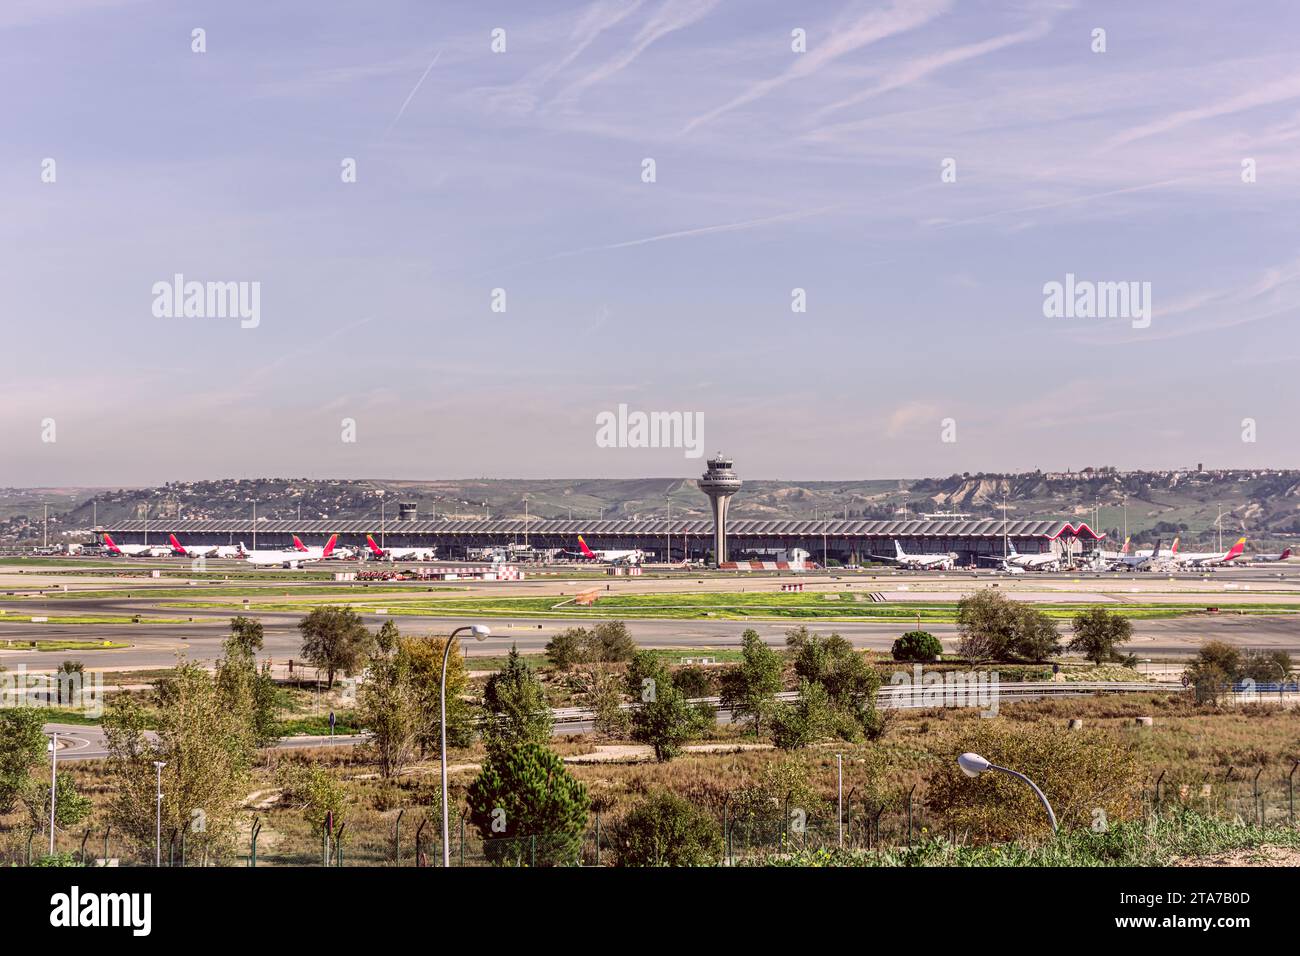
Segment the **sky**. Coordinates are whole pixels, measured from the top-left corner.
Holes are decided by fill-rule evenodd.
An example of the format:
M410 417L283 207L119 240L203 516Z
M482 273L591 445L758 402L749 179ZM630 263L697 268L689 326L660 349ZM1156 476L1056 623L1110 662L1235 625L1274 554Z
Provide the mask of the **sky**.
M1292 386L1300 359L1300 60L1300 5L1290 2L994 0L449 2L8 0L0 9L0 284L0 485L122 485L221 477L290 476L398 478L699 476L707 454L725 450L743 478L846 479L1114 465L1124 468L1299 466L1300 428ZM680 412L703 425L695 447L651 448L599 440L598 422L624 405L630 413ZM159 304L177 274L188 282L257 284L256 322ZM1128 312L1046 315L1047 288L1068 279L1132 288Z

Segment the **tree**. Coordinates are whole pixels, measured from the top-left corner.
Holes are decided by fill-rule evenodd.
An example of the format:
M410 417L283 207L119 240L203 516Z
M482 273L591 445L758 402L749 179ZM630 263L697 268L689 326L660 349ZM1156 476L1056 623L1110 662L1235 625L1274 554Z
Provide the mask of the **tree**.
M471 822L483 840L485 856L497 865L522 865L533 861L544 866L576 863L588 820L590 800L585 787L568 772L558 754L535 742L524 741L492 746L467 794Z
M1081 612L1074 617L1072 625L1074 636L1068 645L1068 651L1079 653L1096 664L1100 665L1117 657L1117 648L1131 639L1132 625L1127 617L1109 612L1104 608L1097 606Z
M279 738L278 726L279 692L268 666L258 669L255 654L262 646L262 626L259 622L238 616L231 623L231 634L223 644L224 657L217 662L216 680L223 694L234 702L233 706L248 713L255 746L264 747L274 744Z
M1020 603L1016 613L1016 625L1011 644L1011 653L1020 660L1032 662L1040 662L1060 653L1059 631L1056 622L1045 613L1026 604Z
M1217 667L1226 677L1226 681L1235 682L1242 676L1242 659L1241 652L1231 645L1220 641L1211 641L1202 646L1196 659L1196 663L1203 665Z
M277 781L282 790L281 798L295 805L300 810L305 821L311 826L313 834L319 836L324 832L327 820L339 820L346 802L346 791L336 778L323 768L300 764L283 764L277 772Z
M936 660L942 655L942 643L928 631L912 630L901 635L892 645L891 654L894 660L899 661L928 663Z
M374 638L351 607L321 606L314 609L297 625L303 637L301 656L313 666L326 671L328 687L333 688L336 672L350 677L361 668L369 653Z
M42 709L32 707L0 708L0 814L10 813L18 807L25 812L33 829L44 834L49 821L50 782L44 771L48 740L43 730L46 715ZM59 828L71 827L86 819L92 808L91 800L79 793L69 775L59 771L55 781L55 825Z
M851 740L862 734L873 740L884 732L884 719L875 705L880 683L879 675L863 655L856 651L850 642L835 633L827 637L807 632L803 627L787 633L787 644L793 656L795 674L808 683L818 685L825 690L830 706L840 718L833 723L835 734Z
M801 681L797 701L778 706L773 714L772 725L773 742L778 749L790 751L804 748L835 731L839 724L829 695L823 685L805 680Z
M973 661L1004 660L1009 658L1016 627L1016 605L999 592L991 589L983 589L961 599L958 603L957 622L960 636L959 653Z
M636 652L636 646L624 622L618 621L599 622L594 628L579 627L569 628L555 635L546 646L547 655L552 664L561 670L568 670L578 664L617 663L630 660Z
M485 736L496 745L528 742L543 744L549 742L552 733L553 721L544 689L525 660L519 654L516 647L512 645L505 667L490 677L485 686L483 700L487 716Z
M376 636L375 649L369 660L366 679L357 700L360 720L370 733L369 747L377 754L381 777L387 779L399 773L413 758L418 745L423 717L410 676L409 658L400 651L398 629L392 621L386 621Z
M115 697L102 723L109 752L108 763L113 795L109 809L110 823L142 849L153 847L156 805L154 761L165 761L161 783L166 796L162 808L164 831L186 829L188 845L201 853L223 854L231 848L256 751L250 702L195 664L179 664L155 684L149 709L128 694ZM151 740L145 731L152 725L156 738Z
M653 683L641 685L640 706L632 712L631 739L652 745L657 761L665 762L680 754L685 742L702 734L715 723L716 715L709 703L690 704L684 694L674 686L666 669L656 676L648 678Z
M398 644L400 653L407 663L407 676L421 717L417 738L422 755L439 752L441 741L441 722L440 703L442 680L442 660L448 638L426 637L401 637ZM475 709L467 697L469 690L469 676L458 639L454 638L447 659L446 689L447 737L448 747L466 747L473 743L475 736Z
M594 712L594 728L596 732L612 738L624 737L629 731L631 720L631 712L622 706L624 702L623 691L624 681L622 675L604 667L598 667L592 675L590 690L587 695L588 701Z
M755 734L760 735L764 717L770 712L783 685L784 662L780 654L764 643L756 631L748 629L742 634L742 658L739 666L728 670L722 678L721 704L730 709L733 720L748 719Z
M1293 666L1291 656L1287 651L1280 649L1273 650L1251 649L1246 652L1241 665L1241 675L1260 684L1277 684L1287 681Z
M617 827L615 839L618 862L623 866L715 866L723 853L723 839L718 822L708 813L676 794L664 792L650 796L633 808Z
M234 642L241 650L251 655L255 655L264 648L264 629L260 621L242 616L237 616L231 620L231 636L229 640Z
M1059 652L1059 636L1055 622L1044 613L1026 604L1008 599L999 591L984 589L959 600L957 621L960 635L959 652L973 661L1040 661Z

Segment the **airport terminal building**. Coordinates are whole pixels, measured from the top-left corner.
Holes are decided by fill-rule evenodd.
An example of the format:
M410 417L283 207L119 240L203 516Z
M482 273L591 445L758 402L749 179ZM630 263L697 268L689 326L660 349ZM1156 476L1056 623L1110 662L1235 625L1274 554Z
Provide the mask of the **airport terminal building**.
M591 549L642 549L652 562L704 562L713 555L715 528L711 519L587 520L548 519L518 520L413 520L373 521L263 521L217 520L125 521L95 529L100 538L107 531L117 542L165 544L171 532L185 545L239 544L266 549L291 548L294 533L309 545L322 545L331 534L339 533L339 544L364 549L367 534L386 547L435 546L440 560L465 560L484 549L577 552L579 534ZM893 557L895 540L909 553L955 553L959 565L975 564L981 556L1003 556L1006 542L1022 554L1052 553L1077 557L1093 550L1102 538L1086 524L1046 519L978 519L810 520L730 519L725 526L729 559L775 559L801 548L818 564L828 559L847 564L862 564L877 556Z

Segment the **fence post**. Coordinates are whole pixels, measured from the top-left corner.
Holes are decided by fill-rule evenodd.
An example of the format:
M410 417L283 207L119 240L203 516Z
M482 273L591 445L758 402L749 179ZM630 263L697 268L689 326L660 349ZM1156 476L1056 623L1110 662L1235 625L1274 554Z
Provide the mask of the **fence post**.
M88 828L83 836L80 847L79 856L80 862L82 866L86 866L86 852L85 847L91 832L89 828Z
M1155 783L1155 805L1157 816L1161 809L1161 784L1168 769L1161 771Z
M913 836L913 796L917 785L913 784L908 796L907 807L907 818L908 834L907 841L909 848L912 846Z
M1296 760L1293 764L1293 768L1288 777L1288 788L1289 808L1288 815L1289 823L1294 824L1294 777L1297 767L1300 767L1300 760Z
M459 838L460 842L459 849L459 866L463 868L465 864L466 826L466 818L470 808L465 808L460 815L459 830Z
M259 817L255 817L252 825L250 829L250 866L255 868L257 857L257 841L261 826Z
M346 826L346 821L339 825L335 835L336 857L336 866L343 867L343 843L342 838L344 830Z
M400 868L401 862L400 839L400 824L406 808L401 808L395 820L394 835L394 865Z
M1258 787L1259 778L1263 769L1261 766L1257 771L1252 784L1253 798L1255 806L1255 813L1261 828L1264 824L1264 815L1260 801L1259 786Z
M598 868L601 864L601 818L599 813L595 813L595 864ZM724 825L724 833L725 831L725 823Z
M106 830L104 837L103 850L103 857L106 866L109 856L109 842L112 829L111 824Z
M25 866L31 866L32 862L32 843L36 832L33 828L29 833L29 834L26 844L26 855Z
M422 865L422 832L428 821L427 817L421 821L417 831L415 841L415 866L419 869Z

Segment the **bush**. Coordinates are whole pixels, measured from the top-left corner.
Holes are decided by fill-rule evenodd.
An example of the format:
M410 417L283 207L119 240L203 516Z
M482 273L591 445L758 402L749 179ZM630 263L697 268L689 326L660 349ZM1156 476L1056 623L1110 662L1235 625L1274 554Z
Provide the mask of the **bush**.
M959 653L973 661L1041 661L1061 651L1056 623L1044 613L1025 604L1007 598L999 591L985 589L959 600L957 620L961 637Z
M1136 750L1102 734L1026 723L1007 727L983 720L953 741L952 756L927 776L928 806L957 829L986 840L999 841L1051 835L1047 815L1031 789L1021 781L994 770L970 779L957 767L956 754L965 751L978 752L993 763L1023 773L1039 785L1053 807L1062 829L1094 826L1098 820L1116 823L1140 814L1143 771Z
M618 827L616 837L618 863L622 866L716 866L723 852L723 839L718 822L705 811L679 796L669 793L661 793L649 797L631 810Z
M579 664L607 663L619 663L631 660L636 653L636 646L625 624L620 621L601 622L593 628L579 627L569 628L553 637L546 646L546 652L551 664L565 671Z
M891 653L894 660L912 662L930 662L939 658L942 653L941 641L928 632L914 629L900 636L893 644Z
M590 801L584 785L571 775L557 754L534 741L491 748L467 794L472 822L483 841L485 855L497 865L521 865L531 862L549 866L576 863L587 824Z
M673 681L675 686L689 698L698 698L712 696L716 693L717 686L714 673L702 667L683 667L673 672Z

